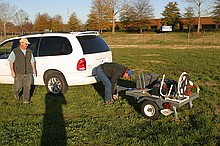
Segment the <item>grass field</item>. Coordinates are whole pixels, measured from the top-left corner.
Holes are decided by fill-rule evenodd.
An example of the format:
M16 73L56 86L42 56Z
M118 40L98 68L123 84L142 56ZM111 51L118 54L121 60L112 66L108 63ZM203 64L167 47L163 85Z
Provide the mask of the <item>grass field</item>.
M220 145L220 82L220 49L212 48L193 47L193 49L186 48L184 49L176 49L172 46L164 48L163 47L147 48L143 46L142 47L112 48L113 56L114 61L130 67L134 70L136 76L141 71L148 73L157 73L161 74L165 73L168 78L177 80L182 71L188 72L190 79L199 85L201 89L200 93L200 97L193 102L194 106L191 110L187 105L177 109L179 120L176 121L174 115L166 116L161 115L158 120L154 121L146 119L141 115L139 106L133 97L125 96L123 92L120 95L119 100L112 105L103 105L103 86L99 83L92 85L70 87L67 93L62 96L56 96L48 95L44 86L36 86L32 97L33 105L24 105L20 102L13 100L13 85L0 85L0 145L34 145L60 145L119 145L174 146L202 145L211 146L215 146ZM126 86L135 86L135 77L130 81L126 81Z

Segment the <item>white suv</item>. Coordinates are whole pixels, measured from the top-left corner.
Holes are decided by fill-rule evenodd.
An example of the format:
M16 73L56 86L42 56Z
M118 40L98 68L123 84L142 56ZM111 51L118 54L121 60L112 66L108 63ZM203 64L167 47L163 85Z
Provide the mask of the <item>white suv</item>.
M58 94L63 94L67 92L68 86L92 84L97 82L95 73L93 71L95 67L102 63L107 62L112 62L112 54L110 49L103 39L102 39L97 32L72 32L68 33L47 33L27 35L11 38L4 41L0 44L0 83L5 84L14 84L14 79L12 78L8 60L7 59L9 54L14 48L18 47L20 38L24 37L28 39L31 44L28 46L32 51L36 61L37 77L34 77L33 85L46 85L46 88L49 93Z

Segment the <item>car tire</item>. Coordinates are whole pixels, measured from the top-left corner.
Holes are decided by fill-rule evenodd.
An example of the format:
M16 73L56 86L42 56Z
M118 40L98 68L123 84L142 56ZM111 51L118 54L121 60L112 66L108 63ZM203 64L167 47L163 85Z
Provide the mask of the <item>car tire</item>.
M57 73L52 73L46 77L45 83L47 91L49 92L47 93L51 93L55 95L65 94L67 92L68 88L68 86L64 77L62 74L55 72Z
M142 101L141 108L141 112L144 117L152 120L156 120L159 116L160 115L158 106L157 105L155 102L147 100L146 99L143 103Z

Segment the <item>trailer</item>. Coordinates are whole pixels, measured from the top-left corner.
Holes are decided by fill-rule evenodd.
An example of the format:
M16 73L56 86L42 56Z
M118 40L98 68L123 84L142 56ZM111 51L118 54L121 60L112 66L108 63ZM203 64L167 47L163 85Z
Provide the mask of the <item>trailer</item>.
M125 95L133 97L135 97L137 102L141 105L141 112L144 117L149 119L156 120L159 116L161 114L167 116L173 113L174 113L176 119L178 119L177 112L177 108L178 108L184 105L189 104L190 109L191 108L193 107L192 101L199 97L199 90L200 90L198 85L189 80L188 74L184 71L180 76L180 77L177 83L177 81L165 79L165 73L160 81L158 78L160 76L157 74L142 74L144 73L138 75L136 81L136 88L129 88L121 86L117 86L117 93L118 95L121 90L125 91ZM173 110L170 109L172 108Z

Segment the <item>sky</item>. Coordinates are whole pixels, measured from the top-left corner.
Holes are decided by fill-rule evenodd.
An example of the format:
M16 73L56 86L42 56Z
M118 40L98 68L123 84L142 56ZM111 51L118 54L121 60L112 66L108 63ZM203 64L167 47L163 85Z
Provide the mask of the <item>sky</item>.
M28 13L29 17L33 23L36 17L36 14L40 13L41 14L47 13L50 17L52 17L58 14L62 16L64 24L68 21L69 16L74 12L75 12L78 19L82 21L82 23L86 23L87 17L90 12L91 8L92 0L0 0L0 2L7 2L12 6L16 6L17 10L21 9ZM188 5L183 1L185 0L150 0L151 3L154 9L154 14L155 18L161 18L161 12L164 11L165 7L169 2L176 1L178 4L178 9L179 7L181 13L184 13L184 8Z

